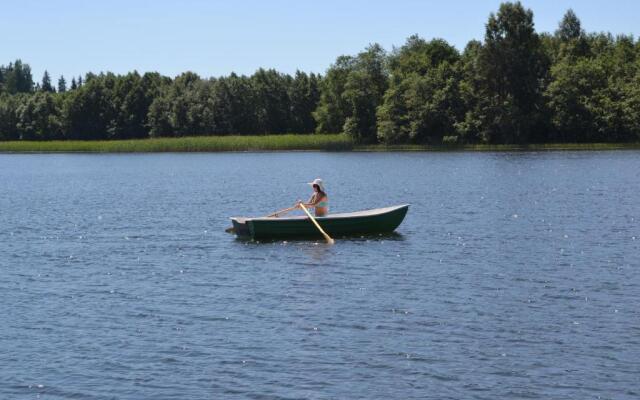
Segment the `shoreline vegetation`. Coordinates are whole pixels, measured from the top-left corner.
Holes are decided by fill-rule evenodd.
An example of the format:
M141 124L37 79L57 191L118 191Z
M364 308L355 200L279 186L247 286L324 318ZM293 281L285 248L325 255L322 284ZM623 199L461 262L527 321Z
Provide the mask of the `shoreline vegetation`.
M516 145L512 144L487 144L415 145L360 145L344 134L324 134L304 135L288 134L286 135L237 136L190 136L178 138L160 138L121 140L106 140L102 141L92 140L78 141L68 140L46 141L10 141L0 142L0 153L152 153L175 152L243 152L298 151L342 151L365 152L431 152L454 151L500 152L505 151L587 151L614 150L640 150L640 142L630 143L557 143Z
M555 32L536 32L532 11L519 2L504 2L488 17L483 41L472 40L461 50L441 38L424 39L414 34L404 44L389 51L374 42L358 54L338 56L323 74L296 71L294 75L261 68L253 74L202 77L190 70L172 78L156 72L117 74L110 72L90 73L71 79L70 86L62 75L56 87L46 70L41 82L34 82L29 65L19 60L0 67L0 141L6 149L114 151L194 151L334 149L376 150L385 149L493 149L548 148L540 143L551 143L550 148L625 148L631 145L604 145L599 143L640 143L640 41L632 35L585 31L577 15L570 8L561 19ZM351 140L328 138L320 134L343 133ZM21 147L16 141L30 142ZM587 146L572 143L595 143Z

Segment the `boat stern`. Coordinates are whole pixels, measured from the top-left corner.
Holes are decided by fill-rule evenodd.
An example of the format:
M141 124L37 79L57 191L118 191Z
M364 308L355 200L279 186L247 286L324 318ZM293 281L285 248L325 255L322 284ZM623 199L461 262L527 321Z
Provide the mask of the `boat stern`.
M235 217L231 217L232 225L233 223L234 233L238 236L251 236L251 233L246 218Z

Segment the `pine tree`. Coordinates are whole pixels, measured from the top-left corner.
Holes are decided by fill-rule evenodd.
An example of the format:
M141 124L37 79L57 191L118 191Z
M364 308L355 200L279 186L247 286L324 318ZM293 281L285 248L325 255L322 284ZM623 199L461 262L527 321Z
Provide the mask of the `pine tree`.
M582 30L580 21L572 9L569 9L565 14L557 29L555 33L558 37L564 41L568 41L573 39L577 39L584 34L583 30Z
M76 90L78 88L75 78L76 77L72 78L71 84L70 86L70 90Z
M4 90L5 91L11 94L20 93L27 93L32 92L34 86L30 66L27 64L23 64L22 61L18 59L14 63L10 63L4 70L3 82Z
M64 77L64 76L61 75L58 81L58 91L59 93L63 93L66 92L67 88L66 87L66 81Z
M54 92L54 89L51 83L51 80L47 70L45 70L43 77L41 86L41 90L47 92Z

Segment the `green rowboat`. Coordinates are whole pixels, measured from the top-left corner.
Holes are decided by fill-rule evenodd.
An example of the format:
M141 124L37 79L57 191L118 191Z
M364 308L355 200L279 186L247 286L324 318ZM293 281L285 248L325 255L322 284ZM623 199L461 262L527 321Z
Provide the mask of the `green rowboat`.
M338 237L384 233L392 232L401 224L408 210L409 204L355 212L331 214L324 217L317 217L316 220L331 237ZM265 239L294 238L317 238L322 236L307 216L295 216L286 218L268 217L253 218L231 217L234 231L238 236L251 238L256 240Z

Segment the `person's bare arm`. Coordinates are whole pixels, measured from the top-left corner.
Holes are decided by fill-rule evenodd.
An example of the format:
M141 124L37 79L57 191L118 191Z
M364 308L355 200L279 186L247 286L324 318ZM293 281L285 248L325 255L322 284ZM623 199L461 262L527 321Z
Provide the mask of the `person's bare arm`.
M306 207L310 207L312 208L316 206L319 202L320 201L320 197L313 194L310 198L306 203L299 201L297 204L297 205L302 204Z

